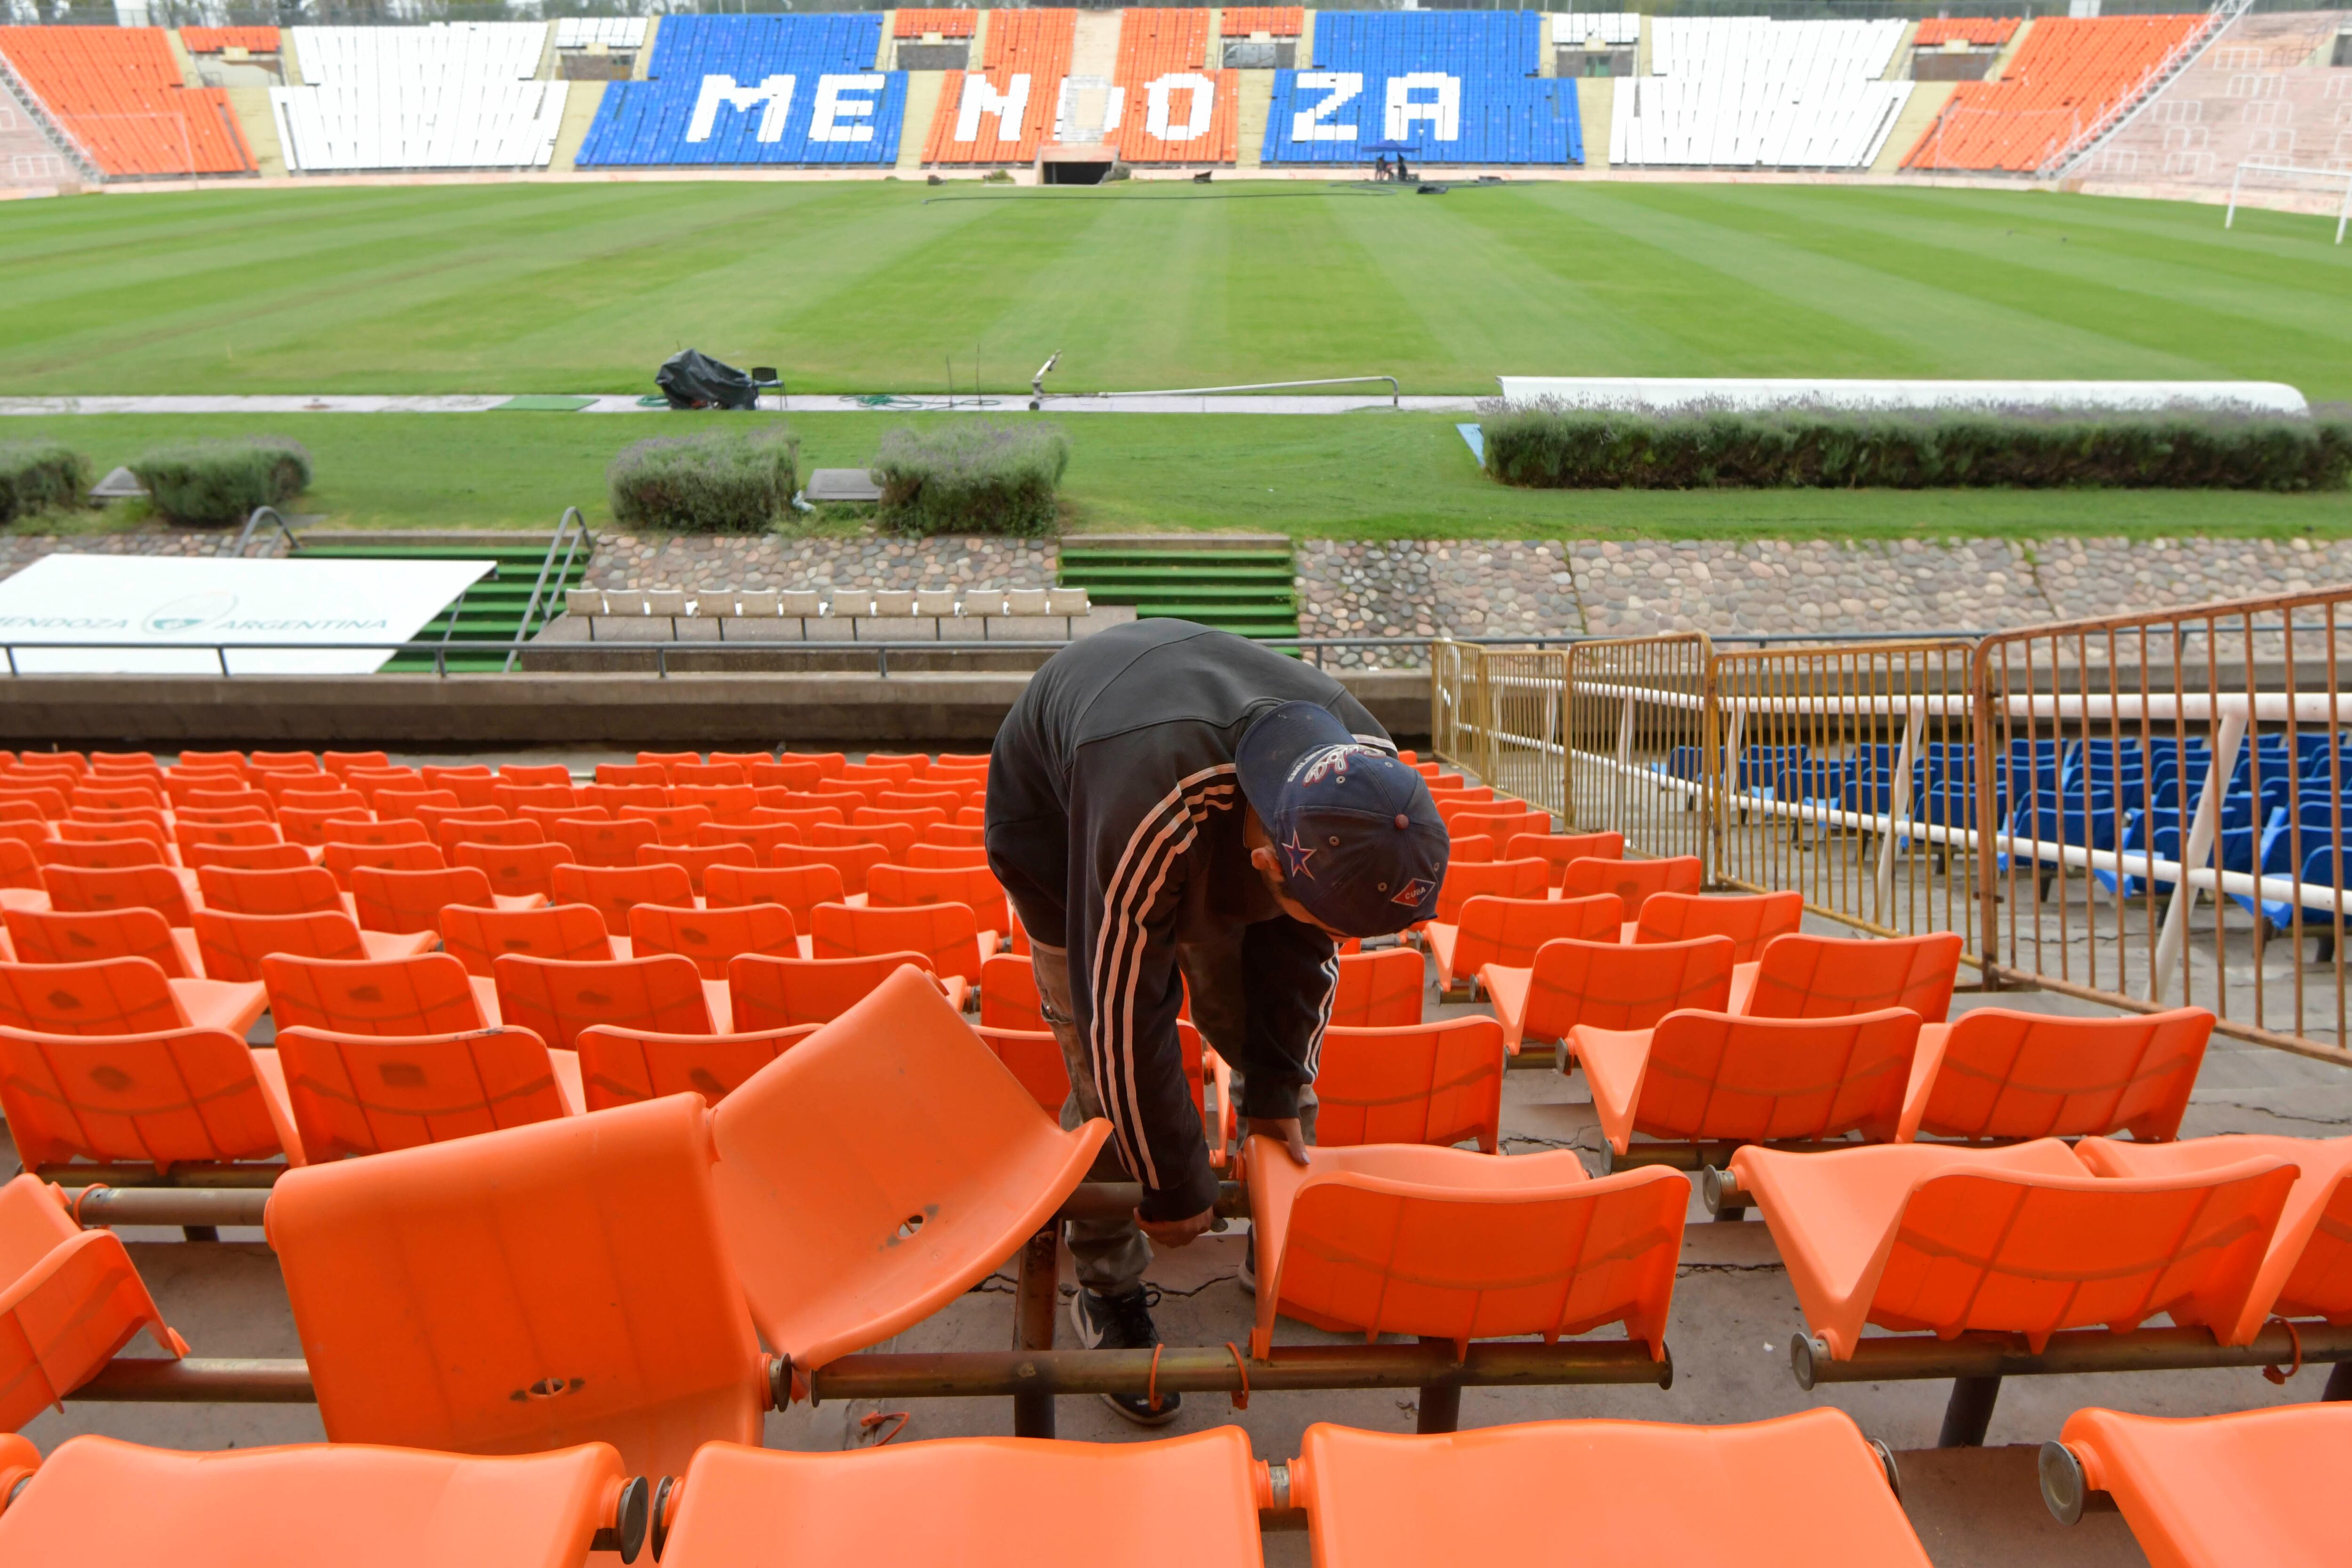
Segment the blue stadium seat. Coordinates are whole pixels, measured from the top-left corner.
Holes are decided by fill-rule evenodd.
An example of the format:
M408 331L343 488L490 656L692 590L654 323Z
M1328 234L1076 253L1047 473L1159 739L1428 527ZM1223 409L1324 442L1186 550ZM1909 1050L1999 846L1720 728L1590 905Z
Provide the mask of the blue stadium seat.
M1277 71L1262 157L1266 163L1368 163L1374 155L1366 146L1382 141L1404 143L1412 164L1580 164L1584 160L1575 81L1537 76L1542 17L1534 12L1409 12L1330 11L1317 14L1312 68Z
M669 16L661 19L647 80L609 84L576 161L579 167L669 165L866 165L896 163L907 100L907 73L877 70L883 18L879 13L822 15Z

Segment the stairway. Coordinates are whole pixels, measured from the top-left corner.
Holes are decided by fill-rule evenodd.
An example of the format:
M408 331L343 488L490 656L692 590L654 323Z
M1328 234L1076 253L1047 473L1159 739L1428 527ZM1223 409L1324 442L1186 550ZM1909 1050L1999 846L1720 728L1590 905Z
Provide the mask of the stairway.
M526 642L563 609L565 591L583 583L592 551L583 543L565 570L562 549L552 550L546 537L502 533L417 535L304 533L293 553L296 557L378 560L492 560L496 568L416 633L416 642L446 642L446 668L452 672L503 672L517 638ZM384 673L433 672L436 656L421 651L396 656L382 668ZM538 606L527 627L523 621L543 566L547 574Z
M1254 637L1294 637L1298 634L1291 542L1283 536L1100 536L1066 543L1060 556L1060 583L1087 589L1093 603L1135 606L1139 618L1180 617Z

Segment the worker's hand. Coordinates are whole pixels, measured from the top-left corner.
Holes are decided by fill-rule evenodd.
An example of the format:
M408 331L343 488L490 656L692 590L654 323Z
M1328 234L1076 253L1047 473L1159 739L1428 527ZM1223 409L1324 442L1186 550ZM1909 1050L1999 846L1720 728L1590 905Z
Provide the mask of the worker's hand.
M1251 1118L1251 1131L1255 1134L1267 1136L1278 1135L1284 1142L1292 1161L1302 1168L1309 1164L1309 1158L1300 1119L1295 1117L1281 1119Z
M1145 1218L1138 1211L1138 1222L1144 1234L1157 1245L1171 1248L1181 1248L1210 1230L1215 1216L1213 1205L1194 1215L1172 1221L1156 1221Z

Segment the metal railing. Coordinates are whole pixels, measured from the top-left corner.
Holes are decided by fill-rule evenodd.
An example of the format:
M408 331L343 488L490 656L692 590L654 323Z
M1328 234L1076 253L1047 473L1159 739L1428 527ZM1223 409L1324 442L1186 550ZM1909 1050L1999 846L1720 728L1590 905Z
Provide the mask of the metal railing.
M299 549L299 540L283 515L273 506L264 505L256 508L249 515L234 543L224 553L228 558L242 560L257 532L263 532L266 519L268 530L281 539L289 553ZM268 542L265 533L264 543Z
M578 507L567 505L551 539L529 602L514 637L503 668L509 673L525 645L530 640L551 569L557 573L559 583L567 583L578 552L583 545L593 552L594 541ZM561 567L556 566L556 550L561 546L565 551ZM450 612L454 627L456 609Z
M2192 1004L2213 1010L2225 1034L2333 1061L2352 1062L2352 976L2345 940L2352 911L2352 585L2302 594L1979 635L1819 639L1723 650L1696 637L1577 642L1565 654L1440 640L1431 646L1432 753L1555 814L1570 829L1619 828L1630 855L1699 854L1715 887L1798 891L1813 912L1875 934L1958 931L1987 988L2041 987L2135 1011Z

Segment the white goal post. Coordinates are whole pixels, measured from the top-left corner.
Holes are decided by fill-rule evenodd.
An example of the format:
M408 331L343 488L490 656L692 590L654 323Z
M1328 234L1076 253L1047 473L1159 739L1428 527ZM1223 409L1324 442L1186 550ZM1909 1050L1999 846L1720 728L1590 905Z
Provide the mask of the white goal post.
M2241 185L2248 172L2263 174L2341 182L2345 188L2344 199L2339 205L2335 244L2344 244L2348 221L2352 221L2352 169L2326 169L2300 167L2261 160L2245 160L2239 163L2233 175L2224 226L2225 230L2233 227Z

